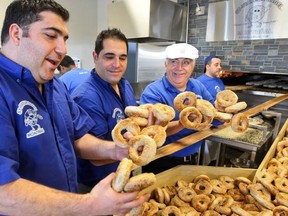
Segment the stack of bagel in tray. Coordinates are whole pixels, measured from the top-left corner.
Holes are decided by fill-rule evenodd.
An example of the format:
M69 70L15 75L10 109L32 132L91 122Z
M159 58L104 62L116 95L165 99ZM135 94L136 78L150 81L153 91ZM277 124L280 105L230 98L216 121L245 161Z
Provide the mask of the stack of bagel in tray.
M216 119L223 122L230 122L233 131L238 132L242 132L246 130L249 125L249 121L247 116L239 112L247 107L247 105L245 101L238 102L238 97L233 91L229 90L223 90L217 94L215 104L215 108L208 100L198 99L194 92L183 92L177 95L174 100L174 105L176 109L180 112L179 119L182 125L187 128L200 131L202 130L209 129L212 125L212 120Z
M259 186L259 183L252 183L251 180L245 177L237 177L233 178L226 175L222 175L217 178L210 179L210 177L206 175L199 175L190 181L178 180L175 185L166 185L162 187L158 187L152 191L150 200L138 207L131 210L128 216L139 216L143 215L164 216L171 215L180 216L222 216L226 215L239 216L287 216L288 212L287 197L283 197L281 202L286 204L279 204L279 199L276 201L278 204L273 204L270 198L271 197L264 187Z

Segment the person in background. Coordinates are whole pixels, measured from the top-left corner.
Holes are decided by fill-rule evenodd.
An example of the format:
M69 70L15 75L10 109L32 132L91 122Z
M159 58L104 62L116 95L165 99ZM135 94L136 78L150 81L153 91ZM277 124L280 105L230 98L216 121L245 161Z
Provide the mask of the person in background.
M62 74L59 79L65 84L69 92L69 94L71 94L77 86L87 79L90 75L90 71L81 68L77 68L77 67L74 61L70 56L66 55L57 68L60 72L60 74Z
M175 108L173 102L175 97L180 93L186 91L191 91L195 93L198 99L205 99L212 103L213 103L213 98L201 82L191 77L194 69L196 60L198 57L198 50L192 45L186 43L172 44L166 48L166 55L165 66L166 70L165 74L162 78L151 83L145 88L140 97L140 104L151 103L153 104L158 103L166 104L174 108L176 113L174 120L175 121L179 120L179 113ZM142 168L143 172L149 172L158 173L181 164L196 164L198 160L197 157L202 141L200 141L175 153L165 157L156 160L143 167ZM188 135L195 133L196 131L189 129L183 129L183 126L181 131L172 135L168 136L164 145L174 142Z
M74 101L87 111L96 124L90 132L99 138L106 140L112 140L111 133L112 130L119 121L126 118L124 110L127 106L137 106L133 89L129 82L123 77L127 67L128 43L127 38L119 29L113 28L111 29L103 30L97 37L95 44L95 48L93 52L93 56L95 67L92 71L90 77L76 89L72 94ZM101 166L95 166L88 160L79 160L78 167L78 178L80 187L85 191L85 188L89 190L98 182L112 172L114 172L118 166L118 162L111 163Z
M111 186L114 174L110 175L97 184L89 194L77 194L76 154L80 157L95 160L120 160L128 155L128 149L119 148L112 142L101 140L90 134L89 130L94 127L94 122L85 111L76 104L70 96L64 85L54 74L57 67L67 53L66 42L69 36L67 25L69 18L69 12L56 2L52 0L15 0L7 7L1 35L0 76L0 198L0 214L5 215L109 215L115 214L123 216L132 208L140 205L147 200L149 195L138 196L138 192L130 193L116 193Z
M204 73L196 79L198 80L205 85L205 86L210 93L214 100L215 102L217 93L225 89L225 86L223 82L219 77L219 74L222 69L221 64L221 59L218 57L214 55L209 55L211 56L206 57L204 63Z
M198 80L204 84L206 88L210 93L214 100L215 102L216 98L216 95L221 91L225 89L225 86L223 82L219 77L219 74L222 69L221 63L221 59L218 57L214 55L210 55L205 58L204 65L204 70L202 75L197 78L197 80ZM209 140L205 140L203 147L203 153L202 164L205 165L209 165L209 164L213 165L215 164L213 163L217 161L217 155L219 155L220 147L219 148L220 145L216 143ZM216 120L214 120L213 125L216 126L221 125L224 123L223 122Z
M58 66L57 69L58 70L60 74L59 77L63 75L67 72L73 69L77 68L75 63L73 59L70 56L66 55L65 56Z

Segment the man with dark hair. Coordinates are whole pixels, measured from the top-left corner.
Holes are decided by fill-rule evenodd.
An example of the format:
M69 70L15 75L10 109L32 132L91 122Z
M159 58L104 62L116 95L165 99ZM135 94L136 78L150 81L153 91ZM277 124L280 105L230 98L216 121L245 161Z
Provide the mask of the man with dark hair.
M118 215L124 215L132 208L140 205L148 199L147 195L138 197L138 193L118 193L113 190L111 185L114 174L110 175L93 188L92 192L83 195L75 193L77 188L76 154L83 158L94 160L120 160L127 156L129 150L117 147L115 143L102 140L93 136L89 132L94 126L94 122L85 111L76 104L70 96L64 85L58 78L54 77L54 72L66 53L66 42L68 35L67 22L69 18L69 12L53 0L15 0L7 8L1 36L0 73L0 198L0 213L6 215Z
M59 79L65 84L69 92L70 95L75 89L77 87L83 82L90 76L90 71L86 70L82 68L77 68L77 67L74 61L70 56L66 55L62 61L59 65L57 69L59 70L61 75Z
M221 63L221 59L217 56L213 55L210 55L205 58L204 65L204 70L202 75L197 78L201 83L203 83L206 88L209 92L213 98L214 102L216 99L217 93L225 89L225 86L223 82L219 77L219 74L222 69ZM216 161L217 159L217 155L219 155L220 147L219 148L220 145L214 142L207 140L205 140L204 151L203 163L204 165L208 164L212 161ZM215 119L213 125L216 126L221 125L224 123Z
M93 56L95 67L92 71L90 77L76 89L72 94L74 101L87 111L96 124L90 132L99 138L112 141L111 132L119 120L126 118L124 111L126 106L136 106L136 100L134 96L134 92L132 87L127 80L123 78L127 67L128 43L127 39L123 33L118 29L113 28L111 29L103 30L97 37L95 44L95 48L93 52ZM113 163L101 166L93 166L89 160L80 160L78 166L78 178L81 188L85 188L89 189L103 178L115 171L118 166L118 162Z
M199 77L196 79L198 80L204 84L207 89L210 93L214 100L215 101L217 93L225 89L225 87L223 81L219 78L219 74L222 69L221 63L221 59L218 57L214 55L207 56L204 62L204 73Z
M60 73L60 77L61 76L66 73L66 72L75 68L76 68L76 65L74 61L70 56L66 55L60 63L57 68L57 69Z

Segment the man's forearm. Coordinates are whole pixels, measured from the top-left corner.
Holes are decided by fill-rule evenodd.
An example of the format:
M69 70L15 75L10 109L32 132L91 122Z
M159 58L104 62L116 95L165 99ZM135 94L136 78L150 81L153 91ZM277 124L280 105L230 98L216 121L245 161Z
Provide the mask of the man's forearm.
M115 143L111 141L108 141L100 139L92 135L88 134L87 134L75 141L75 148L77 155L81 158L91 160L105 160L109 159L111 160L115 160Z
M45 186L40 185L24 179L19 179L5 185L0 186L0 213L7 215L63 215L67 215L71 216L76 215L81 215L89 209L89 195L82 195L59 191ZM89 215L88 212L84 215Z

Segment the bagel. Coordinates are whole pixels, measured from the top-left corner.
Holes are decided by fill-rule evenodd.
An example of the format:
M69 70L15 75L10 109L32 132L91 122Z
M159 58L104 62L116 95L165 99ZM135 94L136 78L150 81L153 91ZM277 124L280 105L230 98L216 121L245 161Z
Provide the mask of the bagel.
M286 193L280 192L276 194L275 199L276 203L279 205L283 205L287 207L288 207L288 194Z
M231 207L232 212L236 213L237 215L246 216L250 216L252 215L238 205L237 204L233 204Z
M135 122L135 123L141 127L144 127L148 125L148 119L146 118L133 116L128 118L130 119Z
M123 191L124 187L128 181L132 170L133 164L132 160L131 160L127 158L123 158L119 164L114 177L112 181L112 187L116 192L120 192Z
M197 97L195 93L194 92L186 91L185 92L179 93L174 99L173 104L174 102L174 106L179 112L181 111L185 108L187 107L196 106L197 101Z
M225 110L226 113L237 113L242 110L243 110L247 107L247 103L243 101L241 102L239 102L233 105L226 107Z
M163 216L168 216L172 215L177 216L182 216L182 214L179 208L175 206L168 206L164 208L161 214Z
M249 121L247 116L245 114L241 113L238 113L234 115L233 116L231 120L231 127L234 132L243 132L247 129L249 125Z
M216 100L218 105L222 107L226 107L225 108L235 104L238 102L238 97L233 91L229 90L224 90L219 92L218 92L216 96Z
M162 203L164 203L165 198L164 197L164 193L162 189L163 188L157 187L154 191L154 196L157 202Z
M126 106L125 111L124 109L125 114L129 117L137 117L148 118L149 114L149 113L148 109L146 109L140 106Z
M151 125L147 127L146 127L141 130L140 134L145 135L147 135L152 138L155 142L158 148L159 147L163 145L165 141L167 136L165 128L159 125Z
M227 188L221 180L216 179L212 179L210 182L210 185L211 183L213 189L211 190L215 193L220 194L225 194L227 190Z
M126 119L120 120L115 126L112 131L111 133L113 141L114 141L117 146L122 147L124 148L128 146L128 141L123 137L123 133L128 132L129 132L134 136L139 134L140 132L140 127L132 120L128 118Z
M150 137L146 135L138 135L131 138L128 143L129 145L128 151L130 159L137 165L139 166L143 166L147 164L152 161L156 154L156 151L157 147L155 141ZM139 148L142 148L142 151L139 151Z
M208 210L204 212L200 215L203 216L221 216L219 213L213 210Z
M223 182L223 183L227 189L233 189L235 186L234 182L235 182L234 178L233 178L229 176L221 176L220 175L219 180Z
M210 197L205 194L199 194L195 196L194 196L192 200L192 205L194 209L195 207L195 210L199 212L203 212L207 210L210 203Z
M197 195L195 191L191 188L187 187L181 187L180 189L179 187L178 194L179 198L185 202L191 202L192 198L196 195Z
M225 112L225 107L220 106L217 100L215 100L214 104L217 111L221 112Z
M213 117L202 115L202 122L200 124L196 125L195 130L202 131L200 130L205 130L210 128L212 124L211 124L213 120Z
M141 173L143 174L139 174L130 178L127 183L124 187L124 191L127 192L141 191L142 190L156 183L156 178L154 174L152 173Z
M210 177L204 174L202 174L197 176L193 179L194 184L195 182L196 184L199 180L203 179L201 180L205 180L209 182L210 182Z
M182 125L186 128L193 129L197 128L197 125L201 123L203 118L202 115L198 109L194 107L186 107L180 112L179 116L179 120Z
M273 181L275 181L275 185L279 191L283 192L288 194L288 179L283 177L278 177L280 178L277 178Z
M153 114L156 119L162 122L167 122L167 123L173 119L174 119L175 115L175 110L170 106L165 104L157 103L153 105Z
M226 113L218 111L215 113L215 117L214 118L222 122L228 122L232 119L233 115L234 114L228 113Z
M276 206L273 210L273 216L288 216L288 207L282 206Z
M214 106L208 101L203 99L198 99L197 102L196 107L201 113L201 114L205 116L214 118L215 114L216 114L216 110Z
M252 184L248 185L248 190L249 188L250 193L261 205L266 207L267 208L271 210L272 209L275 207L271 200L271 195L265 187L260 183L254 183L256 184ZM278 194L280 194L279 192L276 196L276 198Z
M195 184L193 188L196 193L199 194L206 194L206 195L210 194L213 190L213 188L209 181L208 181L204 179L199 179Z

